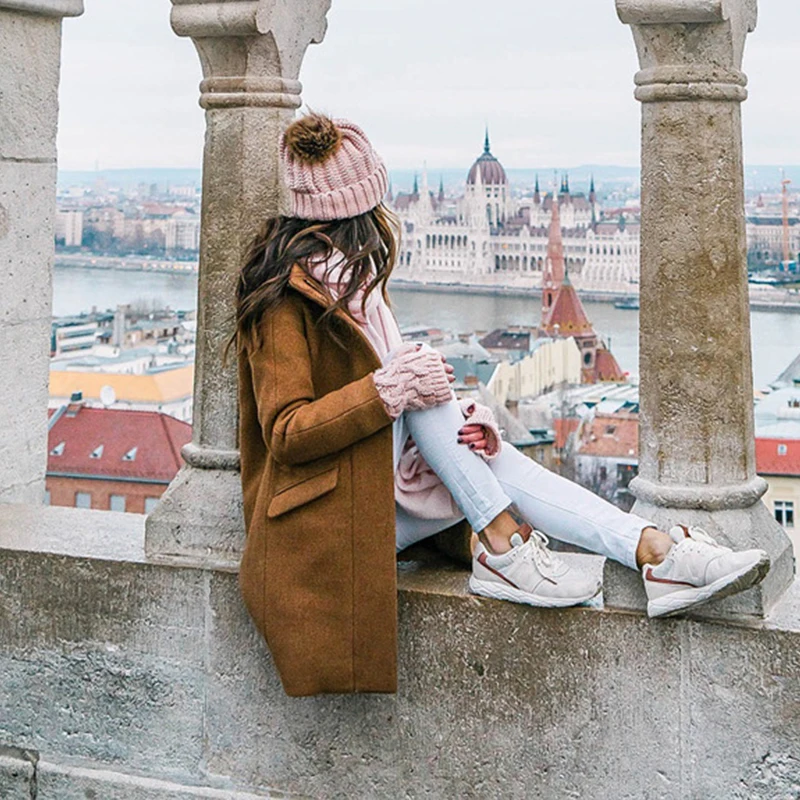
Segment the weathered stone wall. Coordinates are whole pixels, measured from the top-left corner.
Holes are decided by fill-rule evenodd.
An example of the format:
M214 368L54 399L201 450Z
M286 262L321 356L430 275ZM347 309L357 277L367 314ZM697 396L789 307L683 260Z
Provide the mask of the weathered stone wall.
M478 599L465 594L465 571L407 564L401 568L400 693L396 696L342 696L290 699L283 695L268 653L241 607L234 573L146 563L140 522L129 521L116 542L107 514L82 512L78 545L51 537L47 553L27 551L29 538L43 539L37 526L56 524L64 537L72 509L50 509L44 523L17 511L0 511L6 549L0 555L0 742L35 755L0 758L0 796L10 797L35 776L39 798L169 798L196 784L187 797L238 797L234 790L263 797L278 791L314 797L547 798L555 797L718 800L794 797L800 793L800 761L795 747L800 735L800 599L794 588L767 620L743 626L693 620L649 621L641 615L592 609L549 611ZM90 547L93 557L77 555Z

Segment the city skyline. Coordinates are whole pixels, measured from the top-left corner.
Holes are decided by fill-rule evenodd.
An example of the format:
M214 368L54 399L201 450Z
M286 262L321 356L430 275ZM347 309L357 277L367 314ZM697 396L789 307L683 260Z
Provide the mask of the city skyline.
M638 67L629 30L617 20L612 3L573 2L537 9L533 24L518 24L532 16L519 0L506 0L488 12L477 0L464 3L456 16L445 1L406 0L402 12L357 0L333 0L324 47L309 47L303 71L304 101L311 107L354 119L366 128L392 169L413 169L425 162L440 170L471 163L484 126L489 123L496 149L509 169L541 164L638 164L639 108L633 97L633 75ZM196 100L200 69L192 43L173 34L168 23L170 5L164 0L118 0L113 5L87 0L86 16L65 22L61 88L60 167L66 170L142 167L199 167L201 158L204 121ZM750 79L751 98L743 107L745 155L749 164L800 164L800 149L793 144L792 131L800 120L800 112L786 101L794 59L793 31L800 22L800 6L787 0L774 0L761 8L758 28L748 41L744 68Z

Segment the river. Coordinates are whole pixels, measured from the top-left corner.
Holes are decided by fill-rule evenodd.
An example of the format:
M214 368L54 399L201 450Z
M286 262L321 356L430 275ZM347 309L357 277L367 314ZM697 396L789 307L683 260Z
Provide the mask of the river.
M113 308L120 304L143 302L151 307L168 305L175 309L193 309L196 305L197 280L195 275L177 275L67 267L57 267L54 271L53 313L60 316L81 313L95 306L99 309ZM487 330L511 324L535 324L540 316L538 300L505 296L433 293L398 289L391 292L400 325L424 325L459 332L470 330ZM754 385L758 388L765 387L800 353L800 313L756 310L751 313L754 360ZM634 375L638 372L638 311L616 309L611 304L585 302L585 309L596 330L606 339L622 368Z

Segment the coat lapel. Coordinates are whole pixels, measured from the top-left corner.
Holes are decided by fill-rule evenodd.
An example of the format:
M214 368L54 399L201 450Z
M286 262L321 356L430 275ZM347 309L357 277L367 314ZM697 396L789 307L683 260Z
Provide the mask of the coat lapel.
M328 308L332 305L330 297L322 291L317 281L310 277L299 265L295 264L292 268L289 282L292 287L305 297L324 308ZM342 309L337 309L333 315L345 322L363 342L377 364L376 368L382 365L381 360L371 343L362 329L354 319Z

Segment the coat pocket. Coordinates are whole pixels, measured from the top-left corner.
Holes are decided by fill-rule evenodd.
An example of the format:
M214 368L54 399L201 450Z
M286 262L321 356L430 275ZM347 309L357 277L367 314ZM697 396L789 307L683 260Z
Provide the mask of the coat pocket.
M336 487L338 480L339 465L337 464L331 468L292 485L280 491L274 495L267 509L267 518L274 518L306 504L330 492Z

